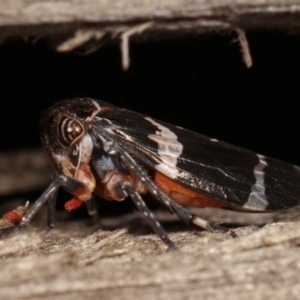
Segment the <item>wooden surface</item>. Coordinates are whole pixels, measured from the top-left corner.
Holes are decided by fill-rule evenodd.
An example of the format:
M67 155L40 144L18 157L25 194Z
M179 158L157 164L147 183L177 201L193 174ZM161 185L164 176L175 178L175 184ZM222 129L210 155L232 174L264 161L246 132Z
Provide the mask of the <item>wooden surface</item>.
M300 5L298 1L292 0L257 0L253 1L245 0L189 0L185 1L163 0L158 1L148 0L122 0L112 1L99 0L91 1L87 0L79 1L75 0L55 1L44 1L34 0L30 1L22 0L11 0L7 1L1 1L0 7L1 15L1 26L22 25L31 25L52 24L76 22L87 22L91 23L104 22L121 22L149 20L174 20L183 17L191 20L202 19L211 20L215 18L230 23L243 21L238 19L239 16L252 14L256 16L263 13L271 13L275 16L276 14L291 13L295 14L299 12ZM269 22L272 20L264 20Z
M115 1L97 0L93 1L85 0L81 1L73 0L62 1L18 0L0 1L0 16L1 38L21 36L25 38L34 37L59 37L61 41L56 43L61 51L68 51L91 40L103 43L112 40L119 39L120 35L140 24L151 23L142 36L154 38L160 36L167 38L175 35L191 33L198 34L202 32L228 30L263 28L272 28L295 32L299 31L300 19L299 20L300 5L299 1L291 0L257 0L253 1L245 0L190 0L186 1L162 0L158 1L148 0L119 0Z
M238 237L234 238L230 232L225 234L204 232L193 227L189 229L176 223L174 218L166 218L161 214L159 218L167 228L170 236L177 246L177 250L169 252L157 236L149 233L147 226L135 215L130 215L117 219L102 219L105 230L96 230L81 221L72 222L70 221L60 222L56 228L46 236L39 226L33 226L15 235L0 241L1 278L0 293L4 299L159 299L299 299L300 283L299 279L300 269L299 258L300 222L271 223L261 228L257 226L247 226L233 229ZM219 210L214 213L213 219L239 221L234 218L238 215ZM244 223L253 222L253 216L244 215ZM260 214L261 222L265 218ZM287 213L282 218L289 218Z

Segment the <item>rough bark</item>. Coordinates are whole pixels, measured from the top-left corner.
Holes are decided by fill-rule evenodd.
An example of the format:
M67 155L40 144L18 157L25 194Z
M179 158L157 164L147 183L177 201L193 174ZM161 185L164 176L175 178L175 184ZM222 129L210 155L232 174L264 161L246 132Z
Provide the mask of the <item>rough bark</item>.
M206 28L224 27L241 28L261 28L262 26L287 27L299 27L299 21L297 17L300 6L298 1L292 0L283 1L281 0L257 0L253 1L245 0L194 0L182 1L164 0L160 1L144 0L140 1L130 0L106 1L102 0L92 1L85 0L81 1L74 0L60 1L17 0L19 1L9 0L11 1L2 1L0 5L1 16L0 23L1 27L18 26L37 26L42 30L48 26L62 24L98 23L103 28L111 26L117 27L135 22L143 22L154 21L154 29L156 26L168 29L175 30L186 24L187 28L190 28L189 23ZM271 17L266 19L266 15Z

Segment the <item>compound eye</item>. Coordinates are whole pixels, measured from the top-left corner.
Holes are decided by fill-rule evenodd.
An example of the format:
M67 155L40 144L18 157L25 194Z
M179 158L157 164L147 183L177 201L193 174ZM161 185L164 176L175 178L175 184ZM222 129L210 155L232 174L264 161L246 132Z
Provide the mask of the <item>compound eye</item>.
M84 128L80 122L72 118L63 116L58 124L57 130L58 136L58 140L61 145L65 147L69 147L71 146L83 136L85 132Z

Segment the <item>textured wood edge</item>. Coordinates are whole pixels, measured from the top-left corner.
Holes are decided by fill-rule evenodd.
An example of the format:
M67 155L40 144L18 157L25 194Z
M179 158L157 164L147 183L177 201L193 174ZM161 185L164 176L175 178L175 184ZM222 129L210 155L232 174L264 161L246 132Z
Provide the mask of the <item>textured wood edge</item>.
M253 1L245 0L200 0L176 1L168 0L158 1L144 0L140 1L132 0L107 1L101 0L91 1L87 0L79 1L74 0L58 1L21 0L17 1L9 0L0 3L0 38L3 40L9 37L16 37L30 38L51 37L59 51L70 51L79 46L91 42L86 52L93 51L102 44L112 41L120 41L123 34L134 36L142 34L143 39L161 37L166 38L176 35L198 34L205 32L231 30L246 30L260 28L273 29L298 32L300 25L299 17L300 5L298 1L270 0L257 0ZM150 24L145 30L136 30L136 26L142 26L146 23Z
M54 24L58 24L75 22L98 23L130 22L135 21L135 22L159 20L185 19L222 19L226 22L233 23L234 20L237 21L239 16L252 14L253 15L272 13L272 15L284 14L288 13L292 14L299 13L300 5L298 1L292 0L257 0L253 1L243 0L192 0L182 1L163 0L159 1L143 0L138 1L134 0L125 0L109 1L101 0L91 1L87 0L79 1L73 0L61 1L17 0L3 1L0 4L0 8L1 14L0 25L3 26Z
M178 1L166 0L158 1L144 0L140 1L132 0L123 0L111 1L99 0L93 1L85 0L81 1L71 0L63 1L11 0L0 2L0 42L10 38L22 38L33 42L41 38L48 38L50 45L60 52L69 52L76 49L83 53L88 54L93 52L103 45L112 42L120 44L122 55L122 64L124 71L130 67L129 43L130 39L149 40L200 34L211 32L236 32L237 38L240 42L244 61L247 67L251 67L252 61L246 35L247 31L253 29L272 29L284 31L291 33L298 33L300 26L300 5L298 1L292 0L257 0L253 1L245 0L198 0Z

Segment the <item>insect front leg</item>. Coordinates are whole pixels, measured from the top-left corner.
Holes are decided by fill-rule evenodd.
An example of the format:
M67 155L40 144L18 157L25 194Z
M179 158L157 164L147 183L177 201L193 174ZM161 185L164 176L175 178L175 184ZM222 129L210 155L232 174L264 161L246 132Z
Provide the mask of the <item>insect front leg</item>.
M62 187L72 194L77 190L83 187L83 183L71 178L64 175L61 175L56 178L44 192L28 210L21 220L18 224L7 227L0 230L0 235L7 234L13 231L17 231L27 226L32 219L37 213L43 205L48 201L48 206L49 212L48 210L47 220L48 230L54 227L54 223L55 219L54 215L55 211L55 205L57 192L60 187Z
M56 205L57 195L58 187L55 193L53 193L52 197L50 196L51 197L47 200L46 200L48 205L47 210L47 221L46 232L48 233L55 225L55 209ZM37 200L38 201L40 198Z
M153 214L146 205L144 201L140 195L129 182L123 181L125 182L120 182L116 185L115 190L118 194L121 197L125 197L129 196L133 201L138 210L155 232L168 247L171 250L175 249L175 245L173 243L169 238L167 234L160 224L155 218Z

